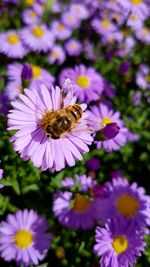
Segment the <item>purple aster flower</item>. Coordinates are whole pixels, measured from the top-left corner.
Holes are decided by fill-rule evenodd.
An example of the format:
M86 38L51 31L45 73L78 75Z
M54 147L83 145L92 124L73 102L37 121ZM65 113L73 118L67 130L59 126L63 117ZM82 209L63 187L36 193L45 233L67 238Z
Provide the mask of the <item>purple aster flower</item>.
M96 243L94 247L94 251L97 255L101 257L100 264L101 267L107 267L105 266L114 267L119 267L123 266L125 267L134 266L136 261L137 257L141 256L141 252L144 251L144 246L145 248L146 244L143 239L144 239L142 234L138 231L137 230L134 224L129 222L128 220L119 219L115 219L113 220L109 220L107 224L103 227L98 227L96 228L96 232L95 239Z
M54 43L54 39L53 35L49 29L48 29L46 25L34 25L27 28L24 28L21 32L21 36L22 40L26 46L28 46L32 51L37 52L42 52L40 51L46 52L52 48Z
M21 79L26 81L30 81L33 77L33 73L32 66L30 64L26 63L23 65L23 66L21 74Z
M36 12L32 9L26 9L23 11L22 18L23 22L28 25L38 24L36 23L38 23L40 19Z
M99 169L101 165L99 160L95 158L90 158L86 163L86 167L91 171L95 171L99 170Z
M48 62L51 64L55 63L55 62L59 64L60 66L63 62L64 64L65 58L66 60L66 55L63 48L59 45L54 45L54 46L51 51L48 57Z
M89 17L90 13L84 4L79 3L78 5L78 3L74 4L74 3L70 5L70 10L71 14L74 14L74 16L81 20L87 19Z
M25 47L20 38L20 33L16 31L12 30L0 34L0 52L11 58L23 58L28 53L28 49Z
M128 219L133 222L136 227L140 229L141 228L145 229L143 228L147 225L150 225L150 196L146 195L145 194L145 189L142 187L138 187L137 183L135 183L135 182L130 185L127 179L123 178L116 178L109 182L105 183L105 189L107 190L108 196L107 198L99 198L98 202L99 204L99 218L103 221L107 221L107 219L112 219L117 217L119 218L123 218Z
M116 26L109 20L105 18L106 19L99 19L97 18L92 21L92 25L96 32L101 35L106 36L107 36L108 39L110 35L111 37L111 34L117 31Z
M33 90L25 89L23 94L19 94L19 99L11 103L14 109L10 111L8 118L9 118L8 122L9 130L18 130L14 136L10 140L14 142L14 149L20 153L21 157L25 160L30 159L36 167L41 168L41 170L45 170L48 168L58 171L64 168L67 163L70 166L75 166L75 159L82 160L82 154L89 151L88 145L92 144L92 139L90 131L84 131L87 126L87 120L88 114L85 112L86 104L76 105L76 109L80 110L81 119L72 125L70 119L74 121L73 116L68 118L68 114L70 114L67 108L75 104L76 99L69 94L63 100L64 107L60 108L62 96L60 88L58 87L48 90L45 85L41 85L41 90ZM61 127L59 125L64 123L64 119L66 124ZM55 117L57 114L60 118L56 120ZM53 118L54 121L50 127L50 124ZM65 117L66 108L68 112ZM55 131L52 129L58 129Z
M69 78L70 79L72 83L74 88L74 92L77 98L82 102L84 102L84 101L88 103L93 100L97 100L100 96L103 90L103 79L100 74L97 73L94 68L88 67L90 68L87 68L83 65L78 65L80 66L75 66L75 68L73 69L71 68L67 68L62 71L60 75L60 83L61 85L64 83L65 79Z
M3 173L4 173L3 169L0 169L0 179L4 178L3 177ZM0 189L2 189L4 187L1 183L0 185ZM0 160L0 162L1 162L1 161Z
M137 29L137 31L144 26L144 23L145 17L141 16L140 14L132 13L128 18L127 23L126 23L128 27L129 25L132 29L136 31Z
M70 12L70 11L66 11L68 12L63 13L62 17L62 21L68 28L73 29L79 28L80 22L80 18L79 20L78 16L73 13Z
M67 191L63 192L59 191L55 193L54 197L53 206L53 210L54 214L58 219L59 222L63 225L69 228L84 229L92 228L94 225L96 221L97 207L96 202L93 198L88 195L88 191L93 183L91 178L84 175L80 176L76 176L80 185L82 185L80 189L78 189L78 193L74 193Z
M150 89L150 67L145 64L140 64L138 71L136 75L136 83L140 88L147 89L147 88ZM139 100L141 99L141 97L139 93L137 94L139 95L135 95L139 97L135 97ZM139 102L141 101L137 101Z
M141 27L143 28L139 29L135 32L136 38L140 40L142 42L146 44L150 44L150 29L146 27Z
M75 39L73 39L69 40L69 41L65 43L65 47L66 51L67 52L69 56L77 56L81 54L83 47L81 43L80 41L79 43L79 41Z
M134 142L139 140L140 139L140 135L136 134L129 130L128 129L126 133L127 139L127 141L130 142Z
M43 260L50 246L51 234L47 233L48 227L47 221L43 217L38 215L35 211L26 209L22 211L20 210L13 214L8 214L6 221L1 222L0 229L0 245L1 257L6 261L16 260L17 264L23 264L24 266L28 266L31 264L38 265L39 261Z
M145 0L122 0L121 2L118 0L117 0L118 4L124 8L124 10L125 10L129 13L135 13L140 14L145 16L145 20L147 18L149 14L149 10L147 4L146 5Z
M18 63L12 63L7 66L7 76L9 81L7 85L6 86L6 93L8 97L10 100L14 100L18 95L19 93L23 93L24 89L22 78L22 72L24 67L25 66ZM40 87L43 82L49 89L54 81L54 78L49 72L44 69L43 69L36 65L32 65L28 63L25 64L28 64L29 69L31 66L32 70L32 80L31 78L30 83L28 86L29 89L35 89L40 90ZM31 77L31 72L30 75Z
M110 140L109 137L107 141L107 139L103 141L95 141L98 149L102 147L108 152L110 152L114 150L119 150L121 145L122 146L125 145L126 141L127 143L126 133L127 129L124 127L124 123L123 122L120 118L120 112L114 112L113 110L109 110L107 106L103 104L98 104L100 105L94 106L92 107L90 112L89 113L91 127L95 129L95 131L101 131L101 130L105 125L105 127L109 124L116 123L120 129L116 131L119 133L117 135L115 134L113 139L114 129L113 132L109 132L111 130L109 129L108 129L108 133L104 133L106 134L110 137L111 133L112 135Z
M72 32L71 29L68 28L63 22L59 21L53 21L51 24L51 30L56 39L61 40L65 40L69 38L70 37Z

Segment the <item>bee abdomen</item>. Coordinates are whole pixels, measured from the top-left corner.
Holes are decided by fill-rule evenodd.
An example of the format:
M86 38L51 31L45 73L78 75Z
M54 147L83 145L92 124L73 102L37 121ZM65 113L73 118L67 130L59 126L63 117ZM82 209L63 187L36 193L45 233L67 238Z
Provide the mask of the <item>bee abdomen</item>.
M55 122L50 125L49 124L46 130L47 134L48 134L52 137L50 138L56 139L60 138L61 134L62 134L66 131L71 127L71 123L69 119L65 116L58 118Z
M78 105L74 105L69 107L68 106L68 110L70 114L76 122L80 119L81 119L82 115L82 110L80 106Z

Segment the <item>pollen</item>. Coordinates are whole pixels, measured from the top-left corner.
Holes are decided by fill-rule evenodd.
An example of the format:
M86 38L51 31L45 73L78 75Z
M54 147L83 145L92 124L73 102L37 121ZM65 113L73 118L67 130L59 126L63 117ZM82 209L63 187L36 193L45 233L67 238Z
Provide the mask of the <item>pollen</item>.
M116 202L116 208L120 215L121 214L123 216L127 217L131 217L135 215L137 212L139 207L139 203L137 199L134 197L128 194L124 194L117 197Z
M108 20L104 19L105 20L101 20L101 24L104 29L109 29L110 27L110 22Z
M142 0L130 0L130 2L136 5L140 4L144 1Z
M65 27L63 23L60 23L58 27L58 28L60 31L64 31L65 29Z
M15 45L19 43L20 41L20 39L18 35L16 34L9 34L7 38L8 42L13 45Z
M34 4L35 0L25 0L26 5L28 6L32 6Z
M106 125L112 123L113 123L112 119L108 117L106 117L102 119L101 124L102 125Z
M15 243L17 247L17 248L22 249L27 249L31 244L33 240L33 236L31 232L27 230L20 230L15 234L14 239Z
M44 30L40 27L35 27L32 31L33 35L38 38L39 38L39 39L43 37L44 33Z
M114 249L117 254L120 254L126 251L128 247L128 241L126 237L124 236L118 236L114 238L112 244L112 245Z
M30 13L30 17L33 18L37 17L36 16L36 12L35 11L31 11Z
M40 77L41 75L42 70L39 66L35 65L32 65L33 78L36 79Z
M74 201L74 208L73 206L74 211L79 212L83 212L87 210L89 206L89 200L88 196L85 196L80 194L76 194Z
M85 88L89 86L90 85L90 81L89 78L83 75L79 75L77 79L76 78L76 82L80 87Z

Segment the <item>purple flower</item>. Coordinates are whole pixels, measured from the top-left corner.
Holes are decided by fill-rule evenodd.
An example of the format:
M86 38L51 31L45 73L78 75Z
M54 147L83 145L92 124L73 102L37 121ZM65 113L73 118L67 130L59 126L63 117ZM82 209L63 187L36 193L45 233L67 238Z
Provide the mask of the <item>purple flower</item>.
M62 109L62 117L60 111L60 105L62 97L61 91L59 87L48 89L43 84L40 91L25 89L23 94L19 94L19 99L11 103L14 109L10 110L8 117L8 130L17 130L16 134L12 136L11 141L14 142L14 149L20 153L21 157L25 160L30 159L36 167L41 168L41 170L45 170L48 168L58 171L64 168L67 164L70 166L75 166L75 159L82 160L82 154L89 151L88 145L91 144L93 139L90 132L84 130L87 126L87 120L88 114L84 111L87 105L83 104L78 106L81 110L81 119L71 127L70 122L67 117L64 116L64 110L71 105L75 104L76 99L69 94L63 100L64 107ZM53 122L52 126L49 125L53 118L55 118L56 114L60 115L59 123L62 123L62 119L70 125L64 132L60 131L58 122ZM56 137L52 130L57 126L57 129L56 133L60 133ZM50 132L50 127L52 128Z
M29 47L31 51L38 52L42 52L40 51L46 52L52 48L54 43L54 39L53 35L49 29L48 29L46 25L34 25L29 27L24 28L21 32L21 37L24 44Z
M71 31L65 24L60 21L53 21L51 25L51 30L56 39L61 40L65 40L69 38L72 32Z
M38 23L40 19L36 12L32 9L26 9L23 11L22 18L23 22L28 25L36 24Z
M99 218L103 221L107 221L107 219L112 219L117 217L119 218L123 218L128 219L133 222L136 227L139 228L143 228L147 225L150 225L150 197L147 195L145 195L145 191L143 187L138 187L137 183L134 182L134 183L130 185L127 179L120 177L122 178L115 178L110 182L105 183L105 188L108 194L107 198L101 198L98 200L99 204Z
M43 260L50 246L51 234L47 233L48 227L47 221L42 217L38 215L35 211L26 209L22 211L20 210L13 214L8 214L6 221L1 222L0 229L0 245L1 257L6 261L16 260L18 265L23 264L24 266L28 266L31 264L38 265L39 261Z
M65 59L66 59L66 55L63 48L59 45L55 45L50 52L50 53L48 57L48 61L50 64L57 63L60 65L63 63L64 63Z
M3 169L0 169L0 179L4 178L3 177L3 173L4 173ZM0 189L2 189L4 187L1 183L0 185ZM1 162L1 161L0 160L0 162Z
M92 186L96 184L96 180L95 182L90 176L82 175L78 176L80 175L75 175L75 179L71 178L66 177L66 178L62 180L62 183L63 187L69 189L74 187L79 188L80 188L81 193L82 192L86 192L90 189L91 189Z
M82 45L78 40L74 39L70 39L70 40L66 42L65 46L66 52L67 52L69 56L77 56L81 54L83 46L82 48Z
M113 220L109 220L107 224L103 227L98 227L96 228L96 232L95 239L96 243L94 247L94 251L96 255L101 257L100 264L101 267L107 267L105 266L114 267L119 267L123 266L126 267L131 266L133 267L135 264L137 256L141 256L141 252L144 251L145 243L143 239L143 235L138 231L137 230L134 224L129 222L128 220L120 219L115 219Z
M100 74L97 73L94 68L88 67L90 68L87 68L83 65L78 65L80 66L75 66L75 68L74 69L70 68L67 68L62 71L60 75L60 82L61 86L63 84L65 79L69 78L73 84L74 90L74 92L77 98L82 102L86 102L88 103L93 100L97 100L100 96L103 90L103 79Z
M100 130L99 129L96 133L95 140L98 141L103 141L112 139L118 135L120 128L117 124L118 123L110 123L106 124L106 126Z
M117 31L116 27L110 20L106 19L100 19L96 18L92 21L92 25L96 32L103 36L107 36L105 37L110 38L112 33L116 32Z
M20 38L20 33L16 31L12 30L0 34L0 52L4 54L10 58L23 58L28 53L28 49L25 47Z
M103 104L99 104L98 106L94 106L92 107L90 112L89 113L91 127L95 129L95 131L101 131L103 127L113 123L115 123L115 130L111 129L111 127L105 130L105 127L103 130L108 140L100 141L95 141L98 149L102 147L108 152L110 152L114 150L119 150L121 145L122 146L125 145L126 141L127 143L126 133L127 129L124 127L124 123L123 122L120 118L120 112L114 112L113 110L109 110L107 106ZM119 127L118 129L116 126L116 125ZM113 137L110 139L108 138ZM115 134L118 133L117 135Z
M130 65L128 61L126 61L122 63L119 67L119 73L124 74L125 74L129 71Z
M142 101L142 92L141 91L137 91L133 93L132 97L132 101L135 106L137 106L141 105Z
M54 214L58 219L59 222L63 225L69 228L84 229L92 228L94 225L96 221L97 215L97 205L95 200L89 196L88 192L94 184L91 177L86 177L86 175L81 175L83 176L76 176L76 181L74 185L78 185L78 193L74 193L67 191L63 192L59 191L55 193L54 197L53 206L53 210ZM70 185L68 188L68 179L67 181L67 185L68 189L71 185L70 181Z
M24 87L22 83L22 79L21 77L23 69L23 65L22 65L18 63L12 63L7 66L7 74L9 82L6 86L6 93L8 97L10 100L14 100L18 95L19 93L23 93L24 89ZM36 65L30 65L29 63L29 69L31 66L32 70L32 80L31 78L30 83L28 86L29 89L35 89L40 90L40 87L43 82L49 89L51 87L53 82L54 82L54 78L47 70L43 69Z
M86 167L91 171L95 171L99 170L100 166L101 166L100 161L95 158L90 158L86 163Z
M26 81L27 80L28 81L32 79L33 75L33 71L31 65L27 63L26 62L23 66L21 74L21 79Z
M72 29L79 28L80 22L80 20L77 15L75 15L72 11L72 13L69 11L68 11L62 14L62 21L66 26L72 30Z
M139 68L136 75L136 83L138 86L139 87L144 89L148 89L146 88L150 89L150 67L145 64L140 64ZM136 98L138 99L138 103L141 101L139 101L141 97L140 94L142 92L138 92L138 95L137 93L134 95L138 96Z
M70 11L73 15L74 13L74 16L81 20L87 19L89 17L90 13L84 4L79 3L79 4L74 3L70 5Z

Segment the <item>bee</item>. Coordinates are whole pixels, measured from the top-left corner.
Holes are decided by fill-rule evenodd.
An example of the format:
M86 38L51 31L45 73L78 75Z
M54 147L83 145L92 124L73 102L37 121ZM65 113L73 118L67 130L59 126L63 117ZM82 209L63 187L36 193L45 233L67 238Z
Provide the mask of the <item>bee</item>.
M46 117L43 122L47 138L48 137L54 139L59 139L60 137L65 135L66 133L71 132L72 129L77 126L80 121L82 117L83 112L81 107L77 104L73 104L66 107L64 107L64 91L66 84L68 89L69 86L72 92L72 84L71 84L69 79L67 79L62 88L61 93L59 107L57 111L52 110L49 112L47 112ZM66 96L69 97L70 93Z

